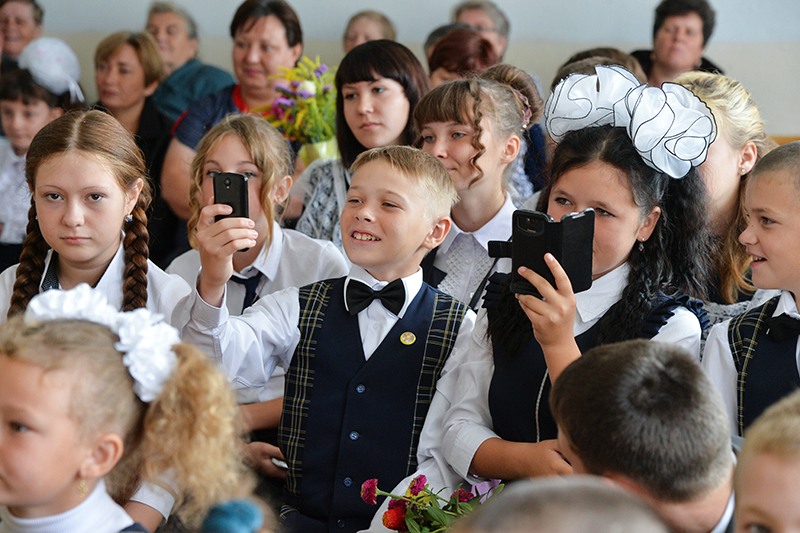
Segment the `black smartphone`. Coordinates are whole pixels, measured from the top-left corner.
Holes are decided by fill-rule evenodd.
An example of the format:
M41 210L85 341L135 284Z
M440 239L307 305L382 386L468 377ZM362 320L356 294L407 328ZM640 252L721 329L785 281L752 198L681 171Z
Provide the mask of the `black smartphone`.
M512 258L512 274L511 291L520 294L529 294L542 297L532 284L518 274L519 267L523 266L534 271L543 277L555 287L555 280L544 259L544 255L549 252L554 256L568 275L574 292L578 293L592 287L592 259L594 224L594 209L588 209L584 211L564 215L560 221L556 221L547 214L535 211L518 210L513 213L512 241L513 245Z
M231 214L227 215L216 215L215 221L225 218L232 217L238 217L249 218L248 178L245 174L221 172L214 175L213 180L215 204L225 204L231 206L233 210Z
M228 205L232 207L232 213L228 215L216 215L215 221L230 217L236 217L249 218L248 176L238 173L221 172L214 175L213 180L215 203ZM249 251L249 247L238 251L243 252Z

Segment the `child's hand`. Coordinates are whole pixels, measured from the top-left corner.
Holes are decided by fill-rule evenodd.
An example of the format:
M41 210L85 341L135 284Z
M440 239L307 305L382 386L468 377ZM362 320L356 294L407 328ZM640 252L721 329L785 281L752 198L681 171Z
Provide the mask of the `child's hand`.
M545 440L538 443L528 443L528 451L522 459L526 466L527 472L529 477L534 477L560 475L568 475L573 473L573 468L563 457L559 449L557 440L554 439L550 440Z
M285 458L279 448L265 442L250 442L245 445L245 459L258 471L270 477L282 479L286 477L286 469L277 466L272 460L273 458L282 460Z
M254 222L246 218L225 218L215 223L215 216L220 215L226 215L232 213L232 208L224 204L214 204L213 196L202 210L196 228L196 234L202 267L198 289L202 298L211 305L221 306L225 285L233 273L233 254L240 250L256 246L257 231L253 230Z
M555 288L545 279L533 271L521 266L518 273L531 283L542 294L543 299L530 295L516 295L519 303L531 322L536 340L540 345L545 355L552 381L554 381L563 369L580 356L580 352L575 341L573 332L576 309L576 302L569 278L552 254L545 254L545 260L553 275L556 283Z

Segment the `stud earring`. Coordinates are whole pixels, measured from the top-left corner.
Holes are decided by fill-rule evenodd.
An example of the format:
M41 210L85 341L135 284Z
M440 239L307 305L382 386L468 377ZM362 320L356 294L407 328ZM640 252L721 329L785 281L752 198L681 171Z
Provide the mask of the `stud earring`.
M743 175L747 173L745 167L742 167L740 170L740 174Z
M124 217L124 221L128 223L132 221L133 219L131 215L132 214L128 214Z
M88 488L86 482L86 480L82 478L79 483L77 490L80 497L80 498L84 498L88 492Z

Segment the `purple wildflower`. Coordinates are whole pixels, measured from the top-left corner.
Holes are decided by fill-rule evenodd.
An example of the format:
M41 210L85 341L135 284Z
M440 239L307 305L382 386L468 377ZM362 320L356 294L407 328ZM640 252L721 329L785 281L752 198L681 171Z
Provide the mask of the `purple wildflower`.
M328 69L327 65L323 64L322 63L319 67L314 70L314 73L317 78L319 78L323 75L328 71Z

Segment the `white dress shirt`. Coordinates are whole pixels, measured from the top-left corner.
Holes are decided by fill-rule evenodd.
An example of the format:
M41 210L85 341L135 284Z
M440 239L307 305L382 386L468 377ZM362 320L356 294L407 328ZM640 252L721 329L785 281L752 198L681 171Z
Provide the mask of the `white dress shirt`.
M721 395L728 415L732 435L738 435L738 375L728 340L728 330L730 319L714 326L708 336L703 356L702 365ZM800 319L796 302L791 292L783 290L772 317L786 314L794 318ZM796 349L798 370L800 373L800 338Z
M445 434L442 440L443 453L449 464L463 478L469 480L468 472L475 452L486 439L499 437L494 431L489 408L488 392L494 370L494 363L491 342L486 336L487 318L485 310L481 310L473 333L469 356L459 369L457 381L441 380L436 393L445 395L451 408L445 415L437 414L428 416L442 416ZM619 299L627 283L629 267L625 264L594 281L590 290L575 294L577 307L573 331L575 336L585 332L595 325ZM673 343L685 349L698 360L701 329L697 317L687 309L679 306L652 340Z
M291 287L301 287L319 280L342 277L348 272L348 265L344 258L332 242L313 239L297 231L283 229L275 222L273 226L273 235L271 245L263 248L254 261L239 273L234 272L234 277L246 279L261 273L264 277L256 292L259 297ZM242 386L236 389L238 403L250 403L267 401L282 397L284 389L284 370L278 366L266 386L252 387ZM199 251L189 250L174 260L167 269L168 273L178 274L191 285L195 284L201 265ZM230 315L237 316L242 314L246 289L243 284L230 280L226 283L226 306Z
M198 296L191 310L191 317L186 332L186 340L204 348L214 354L229 380L239 386L263 386L277 365L288 368L300 338L298 324L300 311L297 287L288 289L264 296L239 317L230 316L225 305L218 307L210 306ZM405 302L399 314L395 315L384 308L377 299L358 314L359 330L366 360L370 357L397 321L404 316L407 308L422 286L422 273L419 268L415 273L402 279L405 289ZM345 286L352 282L364 282L374 290L379 290L389 284L384 281L378 281L362 268L354 265L346 279ZM474 320L465 319L459 331L456 347L461 346L465 349L469 342L463 338L469 336Z
M113 501L106 491L106 486L102 478L96 485L94 489L79 505L60 514L44 517L22 519L13 516L6 507L0 507L0 533L118 533L123 529L130 526L134 523L130 516L118 505Z
M259 297L290 287L301 287L317 281L346 275L349 269L348 264L342 255L331 242L311 238L297 231L282 228L274 221L272 241L270 247L264 247L253 262L239 272L234 272L234 277L249 278L259 273L263 274L265 279L257 293ZM200 267L200 256L198 250L189 250L174 260L165 271L171 274L178 274L192 286L195 284ZM245 294L245 286L230 280L226 287L228 312L232 315L241 315Z

